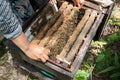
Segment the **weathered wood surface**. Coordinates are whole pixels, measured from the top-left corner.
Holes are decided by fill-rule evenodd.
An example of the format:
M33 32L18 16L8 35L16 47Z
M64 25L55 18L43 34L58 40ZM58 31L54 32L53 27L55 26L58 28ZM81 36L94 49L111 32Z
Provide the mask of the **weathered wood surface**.
M113 10L115 3L113 4L108 8L110 9L105 8L106 10L105 12L104 10L105 18L104 16L103 20L99 26L99 27L96 33L94 40L99 40L101 37L103 33L104 29L106 26L110 17L112 12L111 11Z
M77 52L79 47L82 42L78 43L78 41L76 42L74 46L77 48L74 50L74 54L71 50L75 49L73 48L71 49L72 46L78 35L79 34L86 35L88 29L89 31L89 28L88 28L84 30L82 30L85 24L85 23L87 20L90 14L92 15L90 10L86 10L86 15L85 13L86 18L83 18L79 24L78 28L76 28L76 27L78 23L78 15L80 11L79 10L77 7L73 7L73 5L69 4L68 6L68 3L64 3L60 9L59 9L58 13L56 13L48 23L44 26L43 30L40 31L42 32L39 32L37 36L36 36L32 42L33 43L35 43L46 48L50 50L50 57L53 61L54 60L56 59L56 55L60 54L60 56L57 56L57 58L66 63L70 64L69 61L71 61L74 57ZM80 38L84 38L83 36ZM87 24L90 26L92 25ZM83 17L83 15L80 16ZM82 33L79 32L82 31ZM86 33L83 32L87 31L86 32ZM66 58L66 59L64 58L65 56ZM91 21L90 18L89 20ZM69 51L70 49L70 53Z
M41 27L42 26L47 22L46 17L45 13L46 14L48 14L48 10L50 10L49 13L51 10L51 8L49 4L47 5L46 6L42 11L37 17L34 22L32 22L31 26L32 30L31 31L34 35L34 32L38 31L39 27L40 29Z
M51 52L54 57L55 58L57 54L59 54L62 50L66 43L69 38L69 36L71 36L73 31L74 31L75 28L77 24L78 15L79 11L79 9L74 7L74 9L73 7L70 13L70 15L66 15L65 19L64 19L63 23L58 29L52 36L52 37L46 47L49 49L50 49L50 54Z
M96 33L97 29L98 29L100 24L101 24L103 17L104 19L104 14L100 13L98 13L98 17L97 15L96 19L89 32L89 34L87 34L87 36L83 44L80 48L77 55L76 56L74 60L74 61L70 67L71 67L71 70L73 74L75 74L79 68L78 64L79 66L82 62L86 53L91 42Z
M82 44L82 43L84 40L84 39L86 36L91 27L94 22L95 19L97 15L97 12L96 11L92 11L91 15L88 20L83 29L82 30L82 31L78 37L74 44L67 55L66 60L66 62L67 60L69 65L73 60L79 49Z
M92 9L99 11L102 11L100 10L100 6L98 6L98 4L93 3L89 0L87 1L86 2L85 0L84 5Z
M59 18L59 19L55 21L55 23L48 31L48 33L47 31L44 37L40 42L39 45L44 46L48 43L52 36L57 30L61 25L62 24L64 19L66 15L70 14L71 10L69 9L73 9L71 8L74 7L71 5L67 6L67 7L63 12L63 13Z
M80 22L78 24L73 33L70 37L69 40L68 40L60 54L59 56L58 54L56 58L61 61L63 62L67 62L65 61L65 57L68 52L72 46L78 35L84 26L89 17L90 13L91 15L91 10L90 9L86 10L84 15Z
M66 2L62 4L59 10L53 17L53 19L52 17L44 27L43 30L41 30L38 34L34 39L33 41L32 39L32 43L38 44L40 41L44 36L49 29L49 28L53 26L56 21L61 15L66 8L68 4L67 2Z

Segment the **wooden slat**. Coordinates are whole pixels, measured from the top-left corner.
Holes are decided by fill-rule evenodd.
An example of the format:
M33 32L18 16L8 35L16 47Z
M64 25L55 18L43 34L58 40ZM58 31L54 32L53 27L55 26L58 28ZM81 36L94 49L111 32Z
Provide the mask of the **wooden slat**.
M94 21L96 16L97 16L97 12L95 11L94 10L91 14L91 15L86 24L84 27L84 28L78 37L70 51L67 56L66 59L67 60L69 65L70 65L71 61L74 59L75 55L78 51L79 48L82 43L84 38L85 38L85 36L88 32Z
M83 60L88 48L90 44L90 43L95 35L97 31L97 30L99 27L99 26L101 23L104 16L104 14L100 13L99 13L96 20L95 21L88 35L87 36L87 37L84 42L80 49L79 48L78 54L77 54L75 59L71 66L71 70L73 75L77 74L76 73L79 68L79 67Z
M86 6L89 8L99 11L100 11L100 7L96 4L89 1L85 1L84 4Z
M73 6L71 5L67 6L67 7L64 11L62 15L60 16L58 20L55 21L55 23L52 28L50 28L44 37L40 42L39 45L44 46L48 43L51 38L53 33L57 31L57 30L60 26L62 23L65 16L69 14L67 13L70 13Z
M60 16L67 6L68 3L66 2L64 2L57 13L53 16L53 19L52 17L44 27L42 31L38 33L38 34L34 39L33 41L32 39L32 43L38 44L40 41L44 36L49 28L53 25L54 25L55 22Z
M63 49L61 53L60 54L59 56L58 54L56 58L61 61L64 62L65 62L65 57L68 52L76 39L81 30L85 24L88 19L90 14L91 14L91 10L87 9L89 10L86 10L84 15L82 19L77 26L73 33L70 37Z
M19 52L23 60L25 60L27 62L41 69L44 69L45 71L50 72L52 74L57 77L57 80L62 80L63 78L66 78L66 80L70 80L71 77L72 77L70 72L70 73L67 71L48 62L45 63L42 63L41 61L36 61L36 60L33 60L28 57L21 52ZM71 76L71 77L70 76Z
M35 13L33 13L29 19L23 23L22 28L23 28L23 32L24 32L28 29L26 28L29 28L31 24L34 20L40 13L43 9L43 7L44 9L47 4L48 4L49 0L45 0L44 4L41 6L40 7Z
M67 15L64 20L63 23L54 34L50 40L46 47L49 49L50 49L50 53L51 53L53 59L55 59L56 55L60 53L65 45L70 35L72 35L72 33L74 30L76 26L76 22L78 18L79 9L75 7L74 7L70 13L70 15Z
M114 6L115 4L116 3L112 4L109 8L110 9L105 8L106 10L105 14L103 15L105 15L103 19L103 20L99 26L99 27L96 33L97 35L96 34L94 40L99 40L101 37L105 27L106 27L107 24L111 14Z
M34 22L32 22L31 26L30 26L32 30L32 32L36 31L34 32L38 31L39 27L40 27L47 22L46 17L45 13L46 15L48 12L48 10L52 9L51 8L49 4L47 5L46 6L43 10L36 18ZM51 11L52 11L53 10L51 10ZM39 22L40 22L40 23L39 24Z

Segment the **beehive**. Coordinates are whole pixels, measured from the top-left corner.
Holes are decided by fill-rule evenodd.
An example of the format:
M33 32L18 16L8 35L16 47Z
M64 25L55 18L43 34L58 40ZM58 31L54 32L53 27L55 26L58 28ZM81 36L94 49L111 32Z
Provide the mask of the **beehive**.
M41 20L41 15L38 15L32 23L31 25L32 27L32 33L35 34L35 38L32 41L32 43L39 45L46 48L50 50L50 55L49 53L50 59L45 63L44 63L37 61L32 60L27 57L23 54L21 54L23 59L28 62L35 66L43 69L55 75L60 80L61 80L64 78L65 78L64 80L69 80L74 77L74 76L80 65L83 59L91 41L95 35L99 27L104 25L108 19L109 17L108 13L111 11L113 6L111 5L110 7L106 8L105 8L101 11L98 6L98 5L92 2L88 1L86 1L89 5L85 6L84 6L80 9L79 9L71 4L67 2L63 2L59 9L59 11L54 14L51 18L46 21L44 21L48 18L44 19L46 14L43 13L42 19ZM90 5L97 6L96 7L96 9L94 9L89 6ZM105 23L102 22L102 20L105 20ZM46 13L47 9L44 12ZM41 23L44 22L44 24ZM50 8L49 6L48 8ZM37 33L36 31L37 29Z

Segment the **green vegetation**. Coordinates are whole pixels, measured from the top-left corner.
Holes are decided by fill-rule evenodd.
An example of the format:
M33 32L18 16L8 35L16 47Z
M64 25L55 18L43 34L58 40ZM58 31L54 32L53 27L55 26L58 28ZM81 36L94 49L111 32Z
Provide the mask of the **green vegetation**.
M119 41L120 39L120 29L118 32L112 35L108 36L107 43L110 44L116 42L114 41Z
M87 80L88 78L88 74L89 74L87 70L78 70L75 76L74 80Z
M102 46L107 44L107 42L105 41L92 41L91 45L98 45Z
M91 78L92 80L92 73L95 66L92 66L87 63L86 62L85 60L82 65L83 65L84 69L78 70L74 78L74 80L88 80L88 78Z
M120 26L120 8L119 8L116 6L113 10L111 16L109 20L109 22L111 25Z
M108 74L108 79L111 80L118 80L120 77L120 55L119 53L112 50L113 49L105 48L105 45L109 45L120 40L120 31L116 32L115 34L108 36L107 40L105 41L92 41L91 45L94 46L100 46L100 49L98 50L99 54L96 59L96 64L95 64L96 66L95 67L99 74L99 75L104 74L108 73L106 74ZM88 65L87 61L84 61L82 65L86 68L84 69L78 70L77 74L75 76L74 80L88 80L88 78L91 78L91 80L92 80L92 78L90 75L92 75L92 73L94 68L91 64L91 66L89 65ZM91 67L92 66L93 69L91 70L90 71Z
M96 67L100 74L107 73L109 73L109 78L108 76L109 80L118 80L118 79L120 76L120 61L119 63L120 59L120 56L119 58L120 54L116 53L112 53L110 49L106 49L106 50L101 52L99 56L97 57L96 62Z
M106 49L106 50L101 52L98 56L96 60L96 68L99 70L97 71L101 71L101 70L106 68L110 66L113 60L112 55L110 49Z
M109 22L111 25L120 26L120 21L114 21L111 19L110 18Z
M108 78L110 79L108 80L118 80L120 77L120 54L114 51L114 52L110 49L108 48L103 50L102 50L98 56L96 60L96 69L98 70L99 74L109 73L107 74L109 74ZM111 44L120 40L120 31L118 31L118 32L114 34L109 36L107 40L107 44Z

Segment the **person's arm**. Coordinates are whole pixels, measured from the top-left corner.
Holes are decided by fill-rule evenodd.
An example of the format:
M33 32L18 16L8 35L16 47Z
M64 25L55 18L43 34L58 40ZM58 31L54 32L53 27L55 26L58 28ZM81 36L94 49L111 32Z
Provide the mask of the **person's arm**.
M13 41L13 43L15 43L26 55L32 59L37 60L42 60L44 63L48 58L48 52L43 48L37 45L33 44L30 43L27 38L22 31L22 28L14 13L12 12L9 2L6 0L0 0L0 31L4 36L5 37Z
M26 37L23 32L17 37L10 40L14 41L12 42L15 43L26 55L32 59L37 60L42 60L43 62L47 62L46 61L48 58L47 54L48 56L48 50L47 50L44 48L40 46L30 43Z

